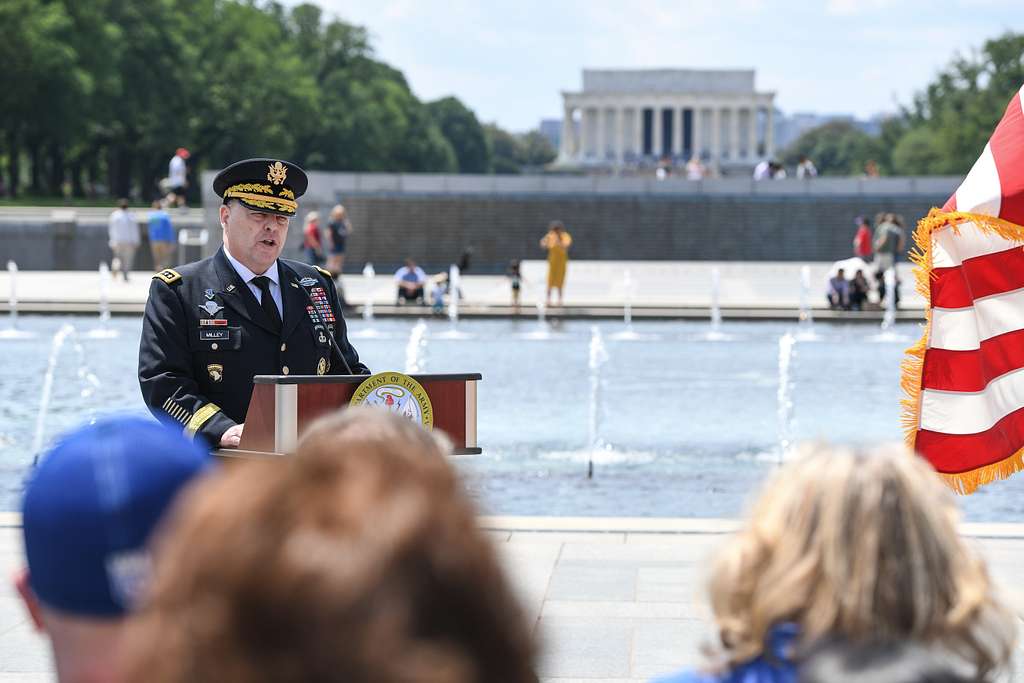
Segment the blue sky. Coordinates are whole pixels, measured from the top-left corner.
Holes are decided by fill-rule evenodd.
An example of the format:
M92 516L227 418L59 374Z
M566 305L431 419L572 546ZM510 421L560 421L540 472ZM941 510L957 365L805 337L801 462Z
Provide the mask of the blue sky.
M428 100L454 93L482 119L516 131L534 128L541 118L561 116L561 91L580 89L582 68L756 68L757 89L777 92L776 103L785 112L851 113L863 117L894 109L926 85L957 51L968 53L1005 30L1024 31L1024 0L814 0L785 2L764 0L646 0L642 1L578 0L317 0L326 12L369 28L378 57L403 71L418 97Z

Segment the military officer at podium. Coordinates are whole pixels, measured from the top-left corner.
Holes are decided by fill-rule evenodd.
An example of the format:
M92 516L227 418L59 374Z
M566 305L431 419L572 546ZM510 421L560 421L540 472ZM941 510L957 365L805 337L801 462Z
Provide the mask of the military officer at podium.
M164 413L181 422L188 434L203 436L211 446L236 447L240 442L255 375L369 374L349 341L332 275L328 271L280 257L299 198L308 187L305 171L293 164L275 159L250 159L230 165L216 176L212 189L224 200L218 211L223 233L223 247L210 258L155 274L146 307L139 356L139 378L143 396L152 413Z

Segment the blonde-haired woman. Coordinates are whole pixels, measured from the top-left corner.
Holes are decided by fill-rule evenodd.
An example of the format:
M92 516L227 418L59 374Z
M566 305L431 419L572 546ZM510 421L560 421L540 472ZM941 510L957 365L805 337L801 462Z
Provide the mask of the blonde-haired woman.
M997 596L983 559L957 535L958 514L952 496L925 462L898 449L857 452L819 447L783 468L769 481L741 531L724 546L712 569L709 594L720 642L712 649L708 673L686 672L663 680L675 683L723 681L795 682L795 662L804 648L824 638L860 642L877 639L914 642L938 650L964 664L978 680L986 680L1008 663L1016 638L1016 618Z

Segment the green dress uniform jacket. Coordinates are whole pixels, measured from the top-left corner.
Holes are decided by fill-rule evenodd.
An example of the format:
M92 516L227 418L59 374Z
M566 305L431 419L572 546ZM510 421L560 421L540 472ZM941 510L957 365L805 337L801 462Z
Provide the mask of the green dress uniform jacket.
M182 423L189 435L200 435L215 448L226 429L245 420L255 375L285 375L348 374L326 332L329 328L354 374L370 374L349 341L334 282L324 271L296 261L277 259L283 306L283 318L280 332L220 249L213 257L154 275L144 316L139 356L139 381L145 402L155 415L167 414Z

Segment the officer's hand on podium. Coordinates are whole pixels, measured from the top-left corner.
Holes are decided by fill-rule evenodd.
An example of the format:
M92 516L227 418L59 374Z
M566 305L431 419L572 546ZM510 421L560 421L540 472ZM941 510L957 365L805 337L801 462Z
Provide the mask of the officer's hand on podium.
M220 447L238 447L243 432L244 424L235 424L226 431L225 431L220 440Z

